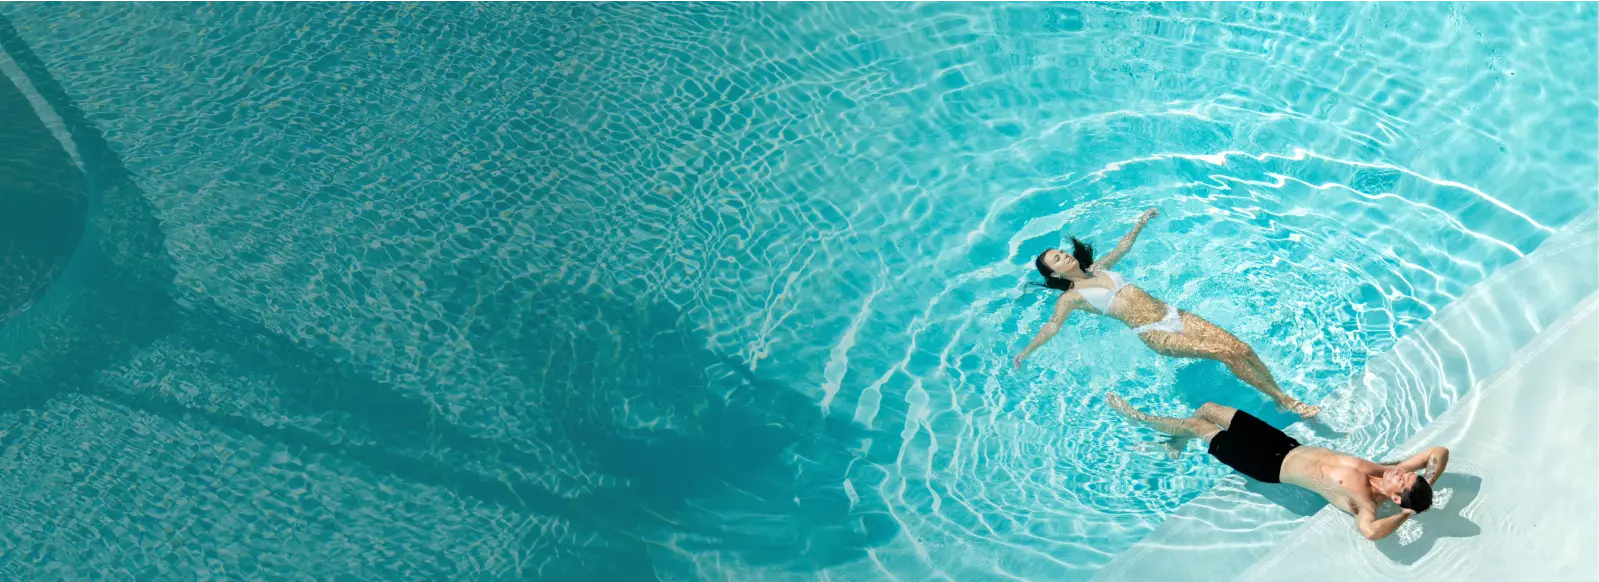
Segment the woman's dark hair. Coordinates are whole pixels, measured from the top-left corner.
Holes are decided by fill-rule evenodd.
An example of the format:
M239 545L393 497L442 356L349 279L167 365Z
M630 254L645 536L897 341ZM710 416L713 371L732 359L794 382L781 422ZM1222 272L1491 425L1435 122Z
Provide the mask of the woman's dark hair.
M1063 291L1071 290L1072 282L1068 279L1053 276L1054 271L1044 263L1044 258L1048 250L1035 257L1035 267L1044 278L1042 286ZM1069 237L1072 247L1071 254L1079 264L1079 268L1086 271L1092 266L1094 254L1092 246L1079 240L1075 237Z

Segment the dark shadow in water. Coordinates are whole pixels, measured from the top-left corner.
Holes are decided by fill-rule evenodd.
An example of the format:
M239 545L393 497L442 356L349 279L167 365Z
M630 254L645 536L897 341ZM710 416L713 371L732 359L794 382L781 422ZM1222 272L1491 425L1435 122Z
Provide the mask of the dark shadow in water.
M437 486L493 504L536 511L590 525L596 525L568 500L517 479L503 481L462 468L475 461L493 460L533 470L549 462L488 439L474 437L437 415L433 408L353 369L318 355L265 328L212 304L190 308L184 326L170 338L195 351L223 353L228 367L251 377L271 378L278 391L272 402L284 413L298 417L337 418L342 433L361 436L360 443L334 442L330 436L291 426L266 426L242 416L209 414L150 396L136 395L147 411L157 408L206 419L267 440L278 440L300 446L315 454L335 454L405 480Z
M1402 565L1413 565L1430 552L1440 538L1471 538L1481 533L1481 527L1460 514L1480 493L1482 478L1474 475L1446 472L1434 486L1435 496L1447 490L1451 496L1445 506L1436 505L1427 511L1413 516L1409 521L1419 526L1422 531L1420 537L1407 544L1402 542L1396 534L1376 542L1377 548L1391 560Z
M472 344L489 353L515 352L514 371L542 395L546 413L566 421L565 433L595 455L596 469L628 481L626 493L639 512L624 517L651 516L637 532L646 538L673 537L682 549L720 551L747 563L809 571L863 558L867 549L885 543L898 534L897 522L883 513L853 507L842 485L843 470L855 458L844 443L862 441L868 432L850 422L825 416L812 398L759 376L738 358L707 349L708 338L688 331L682 314L661 305L610 292L587 292L553 286L532 303L491 296L475 305ZM619 412L626 405L654 411L639 419ZM476 290L464 287L461 294L477 299ZM656 420L661 428L635 427ZM514 328L493 322L522 322Z
M485 502L562 517L591 528L650 539L664 535L689 537L680 547L728 552L750 563L811 570L857 559L897 535L897 522L881 512L851 510L838 472L850 461L843 439L863 440L866 432L851 423L823 417L813 400L762 378L737 359L705 348L706 338L682 330L677 311L608 294L596 296L567 292L535 303L542 309L580 310L585 330L549 311L522 319L503 319L512 303L496 296L476 303L476 321L531 321L543 324L515 328L502 324L471 342L486 354L512 348L529 353L506 370L527 380L564 436L590 454L595 466L572 468L622 478L626 485L573 498L558 497L527 482L498 480L461 468L486 458L537 474L551 464L499 441L475 437L435 414L431 407L239 317L217 307L191 307L192 324L180 335L186 348L226 352L230 366L277 379L284 410L311 416L340 415L344 429L374 436L382 446L331 443L322 435L291 427L271 427L237 416L209 414L166 402L129 403L190 421L201 419L318 454L331 454L405 480L439 486ZM629 429L614 422L613 395L637 405L668 403L671 410L689 412L674 429ZM612 567L628 562L642 572L649 564L643 556L619 556ZM594 355L551 364L550 351ZM625 339L608 352L596 344L617 336ZM605 372L628 370L621 380L607 379Z
M83 235L68 243L51 238L42 243L54 252L72 252L71 258L35 304L0 326L0 409L34 407L59 394L90 385L92 376L109 363L122 359L133 347L145 344L162 334L175 311L164 289L173 280L162 237L151 207L99 135L70 103L40 62L24 44L8 20L0 16L0 44L48 104L60 116L84 163L82 178L89 211L78 231ZM60 161L65 156L60 143L47 133L37 134L39 159ZM20 106L7 115L35 115L30 105L10 98L7 106ZM7 79L8 90L17 91Z
M6 76L0 76L0 125L5 131L4 147L0 147L0 226L0 324L21 311L45 290L71 257L83 233L88 199L83 176L60 143L35 113L26 96Z
M178 304L171 296L173 273L156 213L104 140L69 101L2 15L0 41L63 120L82 155L93 202L87 229L73 259L78 277L51 291L58 296L0 327L0 350L16 367L0 369L0 409L34 408L65 392L81 391L179 422L207 425L286 446L309 457L330 456L396 479L437 486L481 502L564 518L587 529L631 540L672 536L683 549L720 550L752 564L811 570L863 558L866 550L898 536L897 522L881 511L852 507L839 482L852 456L844 443L861 442L865 430L846 421L824 417L811 398L762 378L736 358L709 350L707 338L681 329L681 314L659 305L614 295L595 296L568 290L553 291L534 303L600 316L612 328L597 337L573 326L518 326L508 334L506 322L587 321L508 309L519 301L470 288L461 297L475 346L513 358L510 372L529 384L555 420L551 435L579 444L597 466L572 469L618 476L626 484L573 498L555 495L540 485L469 469L500 462L536 475L551 464L504 441L475 435L446 421L414 395L378 381L337 355L310 348L213 304ZM342 430L374 437L376 445L344 442L308 428L259 422L256 417L197 409L157 393L103 388L98 374L163 337L197 353L222 352L226 364L250 375L274 379L275 403L288 416L339 417ZM591 572L567 572L572 578L647 579L655 575L642 543L625 553L603 557ZM665 430L619 426L613 407L619 395L684 415ZM570 342L553 348L612 348L567 354L602 353L596 359L549 362L555 340ZM620 369L636 372L618 381L603 373Z
M515 451L463 435L456 427L434 420L428 407L263 328L211 305L178 305L170 294L174 277L156 211L101 136L69 100L5 18L0 15L0 42L66 127L83 160L91 212L69 269L35 306L0 325L0 409L37 408L66 393L82 392L181 423L214 428L282 445L310 458L326 455L344 460L346 469L441 487L468 499L565 519L592 532L609 526L585 515L585 504L558 497L532 484L499 479L459 469L459 459L512 456L516 463ZM276 378L282 399L313 415L343 413L350 431L383 435L378 445L340 443L322 434L292 426L270 426L250 417L201 410L155 393L113 389L100 382L100 373L166 336L197 350L224 350L229 363ZM594 570L617 579L652 579L642 547L627 555L598 557L587 562L602 565ZM586 547L566 547L561 552L583 555ZM581 571L570 579L588 579ZM47 136L58 151L61 143Z

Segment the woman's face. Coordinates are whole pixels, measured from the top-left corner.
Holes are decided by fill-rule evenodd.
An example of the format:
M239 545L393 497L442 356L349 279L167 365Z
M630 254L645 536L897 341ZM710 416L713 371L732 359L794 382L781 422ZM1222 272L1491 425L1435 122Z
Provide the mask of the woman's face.
M1045 252L1044 263L1054 272L1055 276L1062 277L1069 275L1081 275L1080 265L1077 260L1070 254L1058 249L1051 249Z

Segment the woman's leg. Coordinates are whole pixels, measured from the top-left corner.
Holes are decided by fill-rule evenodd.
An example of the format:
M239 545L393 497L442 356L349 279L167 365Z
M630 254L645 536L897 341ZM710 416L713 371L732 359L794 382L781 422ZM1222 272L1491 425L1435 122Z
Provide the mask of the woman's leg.
M1155 331L1145 332L1139 336L1153 350L1166 356L1210 359L1222 362L1235 376L1268 396L1279 406L1308 419L1319 413L1321 408L1303 403L1285 394L1278 385L1270 371L1249 346L1225 330L1193 314L1182 312L1183 331L1178 333Z

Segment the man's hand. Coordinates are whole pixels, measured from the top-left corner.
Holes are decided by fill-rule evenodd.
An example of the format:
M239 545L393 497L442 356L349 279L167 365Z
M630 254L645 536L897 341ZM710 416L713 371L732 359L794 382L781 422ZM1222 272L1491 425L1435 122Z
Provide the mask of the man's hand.
M1416 513L1412 510L1406 508L1399 513L1382 519L1375 519L1370 509L1365 509L1357 517L1360 533L1367 539L1373 541L1381 540L1394 532L1407 520Z
M1158 211L1159 210L1152 208L1143 213L1139 221L1141 224L1146 223L1150 220L1158 216Z
M1014 357L1013 362L1014 368L1018 370L1021 369L1024 360L1026 356L1025 354L1020 354Z

